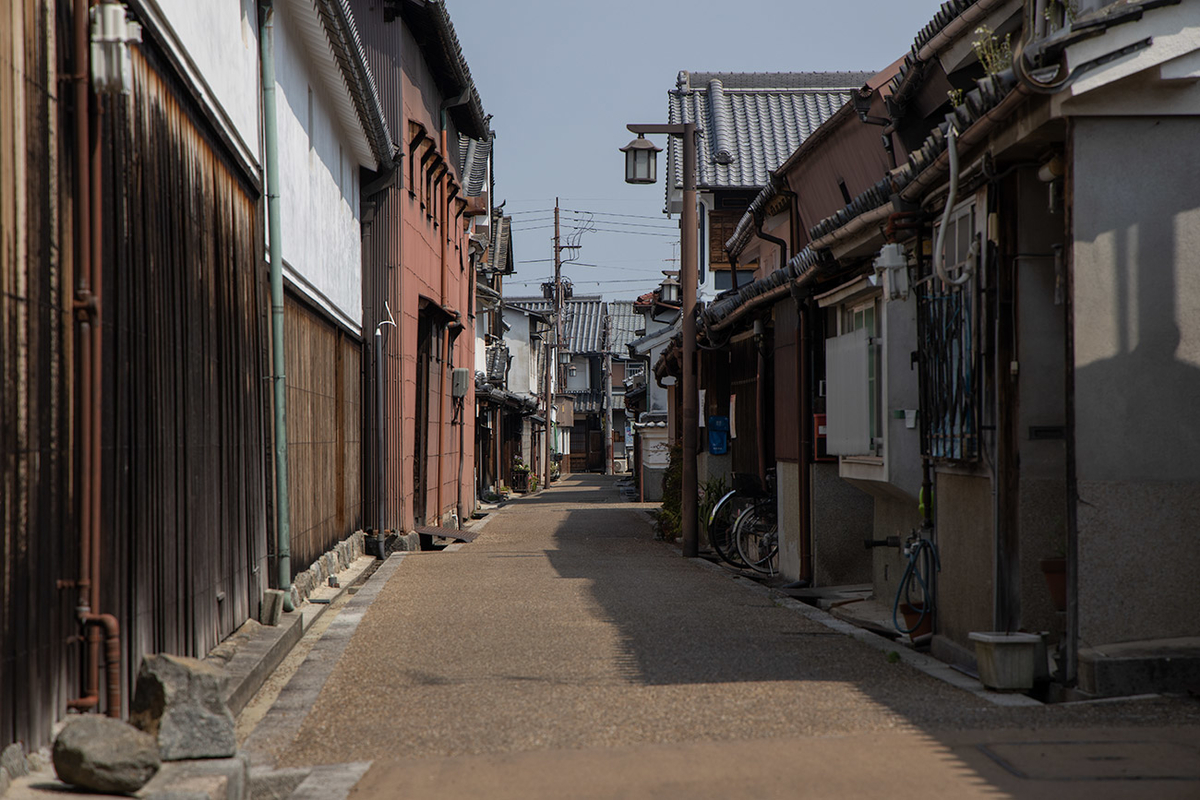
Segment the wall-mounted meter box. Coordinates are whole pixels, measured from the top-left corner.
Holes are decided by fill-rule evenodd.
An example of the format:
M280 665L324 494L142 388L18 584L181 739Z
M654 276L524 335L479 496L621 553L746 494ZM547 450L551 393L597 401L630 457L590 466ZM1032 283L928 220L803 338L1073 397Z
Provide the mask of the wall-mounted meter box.
M451 392L452 397L458 398L467 396L470 370L464 368L456 368L452 371Z
M714 455L723 455L728 451L729 424L729 417L725 415L712 415L708 419L709 452Z

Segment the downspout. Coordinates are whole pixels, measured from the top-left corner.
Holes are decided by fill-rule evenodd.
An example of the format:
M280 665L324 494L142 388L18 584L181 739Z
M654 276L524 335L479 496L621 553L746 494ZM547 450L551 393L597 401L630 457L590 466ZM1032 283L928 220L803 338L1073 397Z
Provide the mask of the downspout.
M264 128L265 169L267 174L271 316L272 328L271 334L275 456L275 487L278 585L283 594L283 609L291 612L294 608L291 595L290 532L290 510L289 505L284 334L284 303L282 273L282 241L279 196L279 178L273 35L274 0L259 0L262 14L260 29L261 63L261 82Z
M385 381L383 328L387 325L397 328L388 304L385 299L384 308L388 318L380 321L375 330L377 435L376 494L377 527L375 533L376 555L382 559L385 555L384 548L386 524L386 458L385 453L386 441Z
M69 702L68 707L82 711L98 707L101 639L98 625L107 632L106 665L107 715L118 719L121 715L119 623L113 614L98 614L101 535L100 521L102 342L100 323L102 271L101 129L99 101L89 105L89 0L76 0L73 10L73 44L77 191L75 195L79 246L79 281L76 288L75 308L82 313L80 329L81 345L81 451L80 578L73 584L78 591L76 615L86 632L85 696Z
M799 477L799 532L800 580L811 584L813 578L812 571L811 523L812 515L811 503L812 437L813 431L811 393L811 362L809 329L812 313L809 303L801 298L801 293L797 287L792 293L797 309L798 347L798 382L800 430Z
M765 484L767 471L765 418L766 414L765 377L766 367L766 343L765 324L762 319L756 319L753 324L755 350L756 354L755 395L756 432L755 441L758 478Z

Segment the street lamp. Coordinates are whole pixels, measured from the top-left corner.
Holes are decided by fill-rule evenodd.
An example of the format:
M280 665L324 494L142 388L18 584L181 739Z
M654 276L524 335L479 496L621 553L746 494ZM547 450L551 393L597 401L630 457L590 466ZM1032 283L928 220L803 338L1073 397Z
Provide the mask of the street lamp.
M664 134L681 138L683 162L683 205L681 217L682 351L682 416L681 523L684 557L693 558L698 555L698 529L697 510L698 488L696 465L699 411L695 375L695 356L696 338L695 307L697 292L697 249L698 237L696 191L696 127L694 121L676 124L627 125L628 130L639 136L622 150L626 155L626 182L639 184L654 183L656 176L656 155L661 149L644 139L645 134Z
M652 184L656 182L656 154L662 150L645 138L643 134L639 133L637 138L620 150L626 154L626 182L633 184Z

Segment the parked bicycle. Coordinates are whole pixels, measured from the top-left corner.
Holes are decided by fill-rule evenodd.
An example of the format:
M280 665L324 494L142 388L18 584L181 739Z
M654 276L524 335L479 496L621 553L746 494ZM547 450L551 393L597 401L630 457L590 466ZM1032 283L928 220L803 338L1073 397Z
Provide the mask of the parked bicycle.
M710 545L720 558L738 568L750 568L766 574L774 574L778 568L778 528L773 471L769 471L765 483L756 474L732 473L733 489L716 502L708 518L708 533Z

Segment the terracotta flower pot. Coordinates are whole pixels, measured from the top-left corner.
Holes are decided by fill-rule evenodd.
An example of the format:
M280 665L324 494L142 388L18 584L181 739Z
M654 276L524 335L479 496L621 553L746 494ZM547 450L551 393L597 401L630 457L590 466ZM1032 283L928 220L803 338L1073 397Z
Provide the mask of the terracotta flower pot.
M1056 610L1061 612L1066 610L1067 605L1066 586L1066 558L1059 557L1057 558L1043 559L1040 563L1051 596L1052 602Z
M933 617L932 613L927 613L921 620L922 606L915 606L905 603L900 603L899 609L904 619L906 629L917 628L907 635L913 640L932 633L932 623Z

